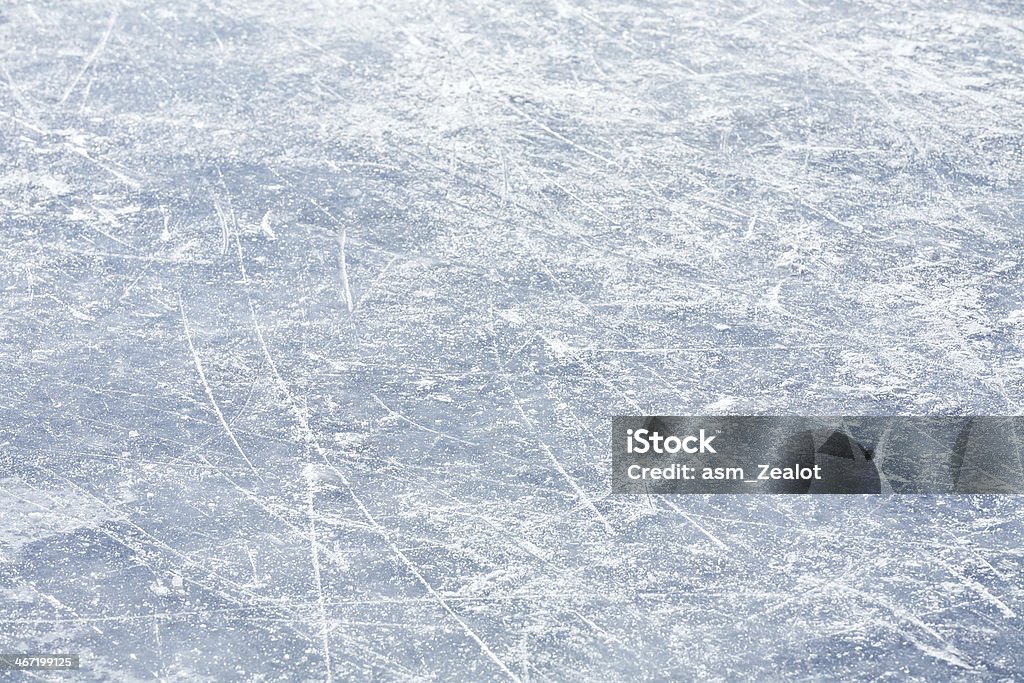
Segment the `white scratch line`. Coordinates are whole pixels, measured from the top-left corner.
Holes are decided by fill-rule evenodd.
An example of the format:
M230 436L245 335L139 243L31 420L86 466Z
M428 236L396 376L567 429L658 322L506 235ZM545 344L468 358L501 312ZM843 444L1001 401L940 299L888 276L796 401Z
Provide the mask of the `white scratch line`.
M475 632L450 606L447 602L425 578L411 561L391 539L386 530L375 518L357 494L346 476L329 459L326 451L321 445L309 425L308 421L299 408L285 381L280 374L266 344L251 301L249 301L253 324L263 352L279 385L286 397L292 412L299 424L306 440L314 449L325 464L337 477L370 526L385 542L391 551L413 575L429 594L460 627L469 638L474 641L484 654L493 662L513 681L521 681ZM244 274L244 265L240 245L236 240L239 249L240 265ZM374 395L378 403L384 404Z
M66 89L59 103L64 104L68 99L84 74L90 69L95 61L105 48L118 17L116 9L111 15L108 25L99 42L86 59L81 69L73 80Z
M625 643L585 616L577 610L573 610L573 614L578 617L581 621L600 634L606 639L621 646L625 646Z
M446 439L472 446L477 446L477 443L461 439L418 423L408 418L389 407L374 393L370 395L378 404L392 415L413 426Z
M665 501L667 505L682 516L714 543L723 549L729 550L728 546L697 522L688 514L674 503L666 498Z
M328 683L333 681L332 663L329 646L325 598L322 585L321 570L315 524L315 512L313 494L312 481L307 477L307 499L309 519L310 547L315 584L318 595L318 602L321 620L321 638Z
M354 307L348 276L345 252L347 230L343 230L338 238L339 244L339 262L344 295L347 308L350 315L353 311Z
M192 339L192 334L182 301L179 294L178 304L187 342L198 374L207 397L213 408L222 426L236 449L256 476L262 479L238 441L215 399L211 388L207 380L203 366Z
M379 524L355 493L346 477L332 464L324 458L328 465L337 475L346 488L350 496L370 524L387 544L392 552L397 556L423 587L476 644L487 657L493 662L511 679L517 682L521 680L508 667L455 611L451 607L448 603L425 578L403 552L394 543L387 534L386 530Z
M908 631L901 629L894 625L892 628L924 654L962 669L973 671L978 671L978 669L963 658L954 649L950 648L944 650L927 644L911 635Z
M890 602L883 595L876 593L868 593L846 584L838 584L837 588L852 592L868 602L881 606L899 619L915 626L929 635L941 644L942 648L930 646L914 637L909 629L904 628L896 624L890 625L894 632L899 633L925 654L942 660L959 667L972 670L977 670L975 666L968 662L966 657L933 628L915 615L898 605Z
M224 255L227 253L229 232L228 227L228 220L220 201L216 196L213 196L214 207L216 212L221 230L221 237L222 241L221 248L221 254Z
M381 270L373 281L361 293L359 299L355 301L354 308L358 308L362 303L375 289L387 273L394 261L398 259L398 256L393 256Z
M575 142L539 121L535 119L523 110L511 103L507 105L518 114L534 125L543 130L553 137L590 156L611 165L615 163L613 160L603 155Z
M1005 616L1009 618L1016 618L1017 614L1004 602L990 591L981 583L971 578L966 576L947 562L940 561L943 566L945 566L948 571L959 579L963 585L971 589L985 600L995 607Z
M120 172L106 164L94 158L85 150L70 144L65 144L65 148L74 153L86 159L124 183L135 189L140 189L142 186L140 182Z
M548 457L555 469L569 485L577 497L601 524L609 535L614 535L615 531L607 519L573 477L569 475L548 445L538 436L537 442ZM539 429L535 422L531 419L522 406L518 397L508 378L508 374L492 336L491 341L492 353L501 372L506 389L516 406L517 410L525 422L530 425L531 430L539 433Z

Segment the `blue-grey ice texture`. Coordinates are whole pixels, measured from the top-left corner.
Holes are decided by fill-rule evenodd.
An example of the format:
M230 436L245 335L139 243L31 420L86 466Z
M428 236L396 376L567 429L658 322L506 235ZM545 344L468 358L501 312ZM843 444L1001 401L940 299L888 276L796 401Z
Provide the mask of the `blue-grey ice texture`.
M1024 6L1015 1L841 2L465 2L289 0L5 0L0 13L0 651L81 653L84 670L41 679L142 681L309 680L479 681L1013 679L1024 677L1024 528L1019 497L610 497L610 416L617 414L1019 414L1024 394Z

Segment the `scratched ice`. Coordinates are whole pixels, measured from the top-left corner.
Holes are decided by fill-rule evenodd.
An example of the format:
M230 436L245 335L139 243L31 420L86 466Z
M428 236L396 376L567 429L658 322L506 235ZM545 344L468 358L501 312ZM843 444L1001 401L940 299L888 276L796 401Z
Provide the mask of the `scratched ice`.
M0 7L0 651L81 653L79 680L598 680L659 679L1024 677L1024 534L1019 497L797 499L610 496L610 415L707 413L1019 414L1024 393L1024 154L1024 10L1015 2L868 3L430 2L339 3L313 0L11 0Z

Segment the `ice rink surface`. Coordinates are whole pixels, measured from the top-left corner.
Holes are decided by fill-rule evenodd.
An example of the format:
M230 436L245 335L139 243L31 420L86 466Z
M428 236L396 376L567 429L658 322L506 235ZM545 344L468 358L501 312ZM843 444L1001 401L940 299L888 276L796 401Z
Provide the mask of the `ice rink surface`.
M1024 525L1019 497L611 497L609 419L616 414L1020 414L1024 388L1024 8L1017 2L824 3L340 2L301 0L7 0L0 16L0 652L80 652L84 669L74 676L40 673L42 680L766 680L1008 680L1024 678Z

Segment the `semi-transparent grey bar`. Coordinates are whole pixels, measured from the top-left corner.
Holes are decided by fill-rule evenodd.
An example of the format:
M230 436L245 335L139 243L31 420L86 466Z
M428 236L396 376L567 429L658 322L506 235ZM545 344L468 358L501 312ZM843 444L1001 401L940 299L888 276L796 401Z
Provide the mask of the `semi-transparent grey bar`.
M613 418L613 492L621 494L800 493L815 494L956 493L1024 494L1024 417L990 416L956 417L886 417L864 416L831 417L749 416L618 416Z
M79 655L73 654L29 653L23 654L0 653L0 670L70 670L79 669L80 664Z

